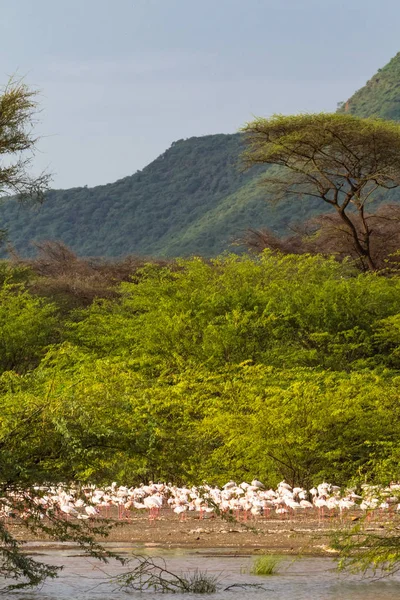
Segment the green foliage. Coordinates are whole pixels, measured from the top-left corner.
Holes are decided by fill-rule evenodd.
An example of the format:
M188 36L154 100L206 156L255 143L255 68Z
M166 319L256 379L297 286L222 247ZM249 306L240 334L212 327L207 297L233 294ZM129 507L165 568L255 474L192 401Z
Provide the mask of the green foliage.
M31 296L20 284L7 283L7 279L0 288L0 371L13 370L19 373L24 372L37 365L44 352L47 345L58 340L57 322L54 305L40 298Z
M350 254L358 257L363 270L376 270L378 266L373 256L374 231L366 214L367 207L381 191L395 190L400 184L400 128L398 124L375 119L364 119L351 115L319 113L290 116L276 115L270 118L258 118L243 127L246 137L247 148L244 158L248 166L261 165L272 166L276 170L269 170L264 181L276 201L292 198L294 208L296 199L304 197L320 201L320 205L331 208L346 234L344 243L337 234L337 251L343 252L343 243L346 248L351 240Z
M227 135L220 134L178 141L142 171L108 185L49 191L42 206L21 211L9 200L0 205L0 221L8 230L8 239L16 250L26 256L35 253L31 241L61 240L80 255L116 257L130 254L165 257L200 255L215 256L230 247L232 242L243 234L247 227L259 227L266 223L281 234L289 224L317 213L316 208L300 202L294 213L289 202L282 204L278 210L266 201L266 192L258 185L265 168L257 168L244 172L241 157L243 147L241 134Z
M8 284L25 284L32 281L35 278L32 272L27 265L22 265L10 264L10 262L3 259L0 263L0 287L7 283Z
M1 551L0 574L2 578L16 580L13 585L8 586L8 590L19 589L41 585L45 579L58 577L56 576L61 569L61 567L52 566L39 561L25 554L20 551L21 543L14 539L4 524L0 521L0 538L2 546Z
M21 81L10 79L7 85L1 89L0 96L0 156L2 157L0 169L0 195L15 194L20 200L27 199L41 200L48 186L49 175L44 173L37 177L33 177L30 172L30 168L37 141L33 134L33 127L37 111L36 92ZM0 239L3 238L4 231L0 230Z
M379 531L371 532L371 528L367 525L365 517L351 529L337 531L331 538L331 547L339 552L338 565L339 570L361 573L372 578L381 578L385 576L392 575L400 570L400 548L399 521L397 515L393 515L390 523L386 523L384 528Z
M350 265L316 257L283 256L267 253L258 258L228 256L208 263L197 259L181 262L179 269L150 265L144 268L134 283L123 283L120 297L95 302L90 308L74 312L72 321L58 322L52 305L7 282L0 291L0 312L2 316L3 370L26 371L26 356L31 370L47 351L39 366L22 377L7 371L0 377L4 478L45 481L50 468L53 480L125 480L163 479L197 483L210 478L222 484L227 476L244 479L250 473L274 482L283 477L298 484L324 478L345 483L357 473L374 477L391 463L391 476L396 476L398 421L397 374L386 369L396 367L398 338L395 325L400 311L399 278L356 273ZM61 335L70 341L49 347L51 340Z
M343 113L347 112L362 117L377 117L390 120L400 120L399 95L400 67L400 53L398 53L389 63L382 68L368 81L364 87L359 90L346 102L339 107L338 112Z
M125 355L143 362L177 368L191 360L213 367L250 360L276 366L321 366L338 370L347 370L358 361L374 364L376 350L372 324L399 311L398 278L386 279L372 274L356 276L350 264L340 265L334 261L310 256L282 256L265 253L259 258L229 256L207 263L198 259L181 263L182 269L174 272L167 268L150 268L142 272L140 282L122 284L122 298L117 302L99 301L85 312L76 315L77 322L71 326L70 340L101 355Z
M269 576L274 575L278 573L279 565L281 561L280 557L272 555L264 554L257 557L254 562L251 568L250 573L254 575L263 576Z
M231 237L238 235L247 224L255 226L261 220L268 220L269 211L264 202L264 194L258 189L255 194L247 186L259 173L256 168L253 173L244 173L240 166L240 156L242 148L242 136L222 134L178 141L142 171L111 184L92 188L75 188L68 190L51 190L40 208L20 211L10 202L4 202L0 209L0 221L8 229L10 242L19 251L32 254L31 242L52 239L61 240L81 255L119 256L131 253L143 255L174 256L195 254L216 255L229 245ZM237 195L235 210L230 197ZM225 218L227 203L231 213ZM225 207L220 215L222 202Z
M274 485L284 477L292 483L305 485L325 479L344 484L355 477L390 481L398 477L400 411L396 365L397 339L394 324L400 312L399 278L357 273L350 264L313 256L283 256L267 252L258 258L227 256L208 262L193 258L172 267L151 264L136 272L133 283L121 283L120 294L64 316L56 325L52 306L22 290L16 296L14 286L4 285L1 311L14 315L8 324L23 317L17 330L28 334L13 338L16 347L24 350L32 328L32 357L47 353L36 368L22 377L7 371L1 377L0 437L3 441L1 478L22 481L112 481L172 480L181 483L200 483L205 480L223 484L227 478L244 479L256 476ZM42 318L41 331L64 337L64 343L48 347L48 339L37 337L35 328Z

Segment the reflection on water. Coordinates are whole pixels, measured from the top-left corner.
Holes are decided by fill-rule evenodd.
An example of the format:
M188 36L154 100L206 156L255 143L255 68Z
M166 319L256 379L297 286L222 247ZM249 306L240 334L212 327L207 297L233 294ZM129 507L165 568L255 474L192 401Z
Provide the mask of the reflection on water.
M302 558L284 557L278 574L270 577L251 576L249 570L253 558L242 553L235 556L231 550L229 555L222 550L163 550L146 548L146 555L159 556L166 560L168 567L172 572L181 573L198 569L219 576L219 591L210 597L216 600L242 598L258 600L271 598L278 600L398 600L400 596L400 576L374 582L363 580L359 577L337 574L334 561L328 558ZM117 590L107 581L107 575L112 576L127 570L115 563L104 566L91 559L84 558L72 550L47 550L42 545L40 560L57 565L66 565L57 580L46 583L40 590L10 593L6 596L15 600L118 600L130 598L176 600L182 595L158 594L153 592L143 593L134 592L127 594ZM228 585L261 583L264 589L247 588L239 587L223 591ZM188 600L200 597L186 594L181 596ZM117 549L127 553L126 546ZM139 554L144 551L135 549Z

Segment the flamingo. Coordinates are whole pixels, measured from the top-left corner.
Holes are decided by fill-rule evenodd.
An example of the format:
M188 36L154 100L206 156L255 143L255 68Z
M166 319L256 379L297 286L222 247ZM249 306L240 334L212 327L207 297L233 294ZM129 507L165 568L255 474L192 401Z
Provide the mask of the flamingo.
M77 517L79 513L78 512L74 507L69 504L63 504L61 505L60 506L60 511L67 515L67 519L70 517Z
M188 509L188 505L184 504L180 504L176 506L175 507L173 510L174 513L179 515L179 517L181 521L185 520L185 516L186 512Z
M327 505L326 500L324 497L314 497L314 504L318 509L318 515L319 521L320 521L324 514L324 507Z
M145 507L149 509L149 520L154 521L157 517L162 506L162 497L159 493L144 498L143 503Z
M85 506L85 511L89 518L90 517L94 517L98 515L98 511L94 506L88 505L89 506Z

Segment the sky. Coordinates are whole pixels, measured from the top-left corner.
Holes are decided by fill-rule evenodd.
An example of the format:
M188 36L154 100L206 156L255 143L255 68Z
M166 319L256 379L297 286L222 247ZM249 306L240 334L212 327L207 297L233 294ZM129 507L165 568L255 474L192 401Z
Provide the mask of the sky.
M36 131L40 138L34 164L35 173L45 168L53 174L52 187L63 188L110 183L142 169L178 139L217 133L233 133L255 116L336 110L337 103L347 99L400 50L398 27L400 16L400 0L219 0L14 0L1 3L0 30L2 49L0 56L0 84L5 86L10 76L22 77L30 87L37 90L40 113Z

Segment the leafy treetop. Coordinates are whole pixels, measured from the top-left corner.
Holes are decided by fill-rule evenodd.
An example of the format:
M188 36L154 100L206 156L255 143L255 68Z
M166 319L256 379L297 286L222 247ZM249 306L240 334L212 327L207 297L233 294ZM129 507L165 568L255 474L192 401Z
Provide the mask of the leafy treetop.
M43 173L35 178L29 171L31 166L32 158L38 139L33 134L32 130L37 111L36 92L20 81L11 80L0 93L0 195L11 194L16 194L21 198L32 197L36 199L41 199L49 181L49 174Z
M365 211L367 203L373 200L375 194L379 189L394 190L400 183L400 126L394 123L371 119L363 119L349 115L319 113L290 116L276 115L269 119L258 118L244 127L248 147L243 156L249 167L258 164L273 165L280 168L268 173L264 181L268 184L277 200L289 196L314 198L334 208L352 236L354 246L359 256L365 260L366 267L371 270L375 269L370 250L371 229L366 218ZM354 212L361 221L361 227L357 227L354 221Z

